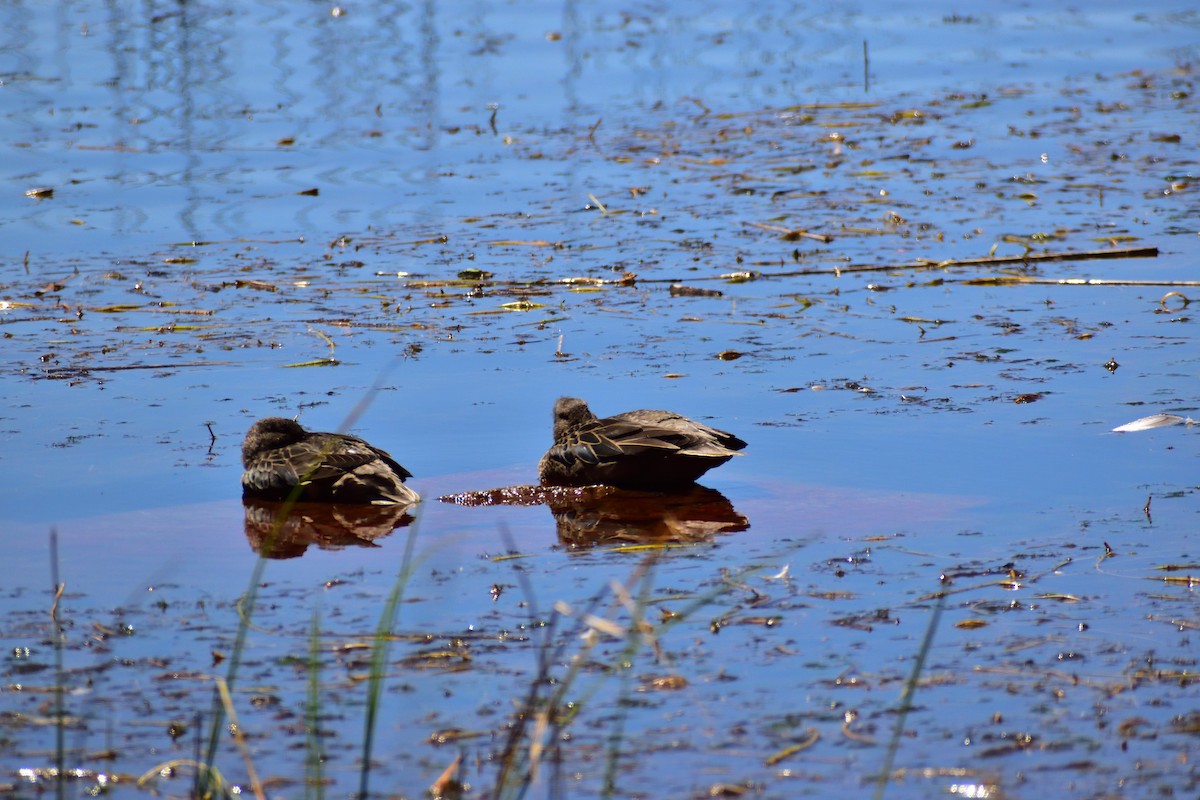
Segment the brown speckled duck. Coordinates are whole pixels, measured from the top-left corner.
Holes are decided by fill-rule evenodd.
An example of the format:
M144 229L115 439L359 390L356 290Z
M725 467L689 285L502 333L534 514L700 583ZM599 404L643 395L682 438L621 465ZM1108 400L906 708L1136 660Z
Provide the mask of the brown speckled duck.
M641 489L677 489L690 485L707 471L726 462L746 446L746 442L727 432L712 428L671 412L658 410L636 410L598 419L582 399L562 397L554 405L553 445L539 462L539 477L543 484L574 486L598 484Z
M242 446L243 476L243 496L277 500L288 498L297 486L301 487L299 498L305 501L379 505L396 504L412 505L419 501L419 495L403 482L412 475L386 452L356 437L344 434L307 431L292 419L270 417L255 422L247 433Z

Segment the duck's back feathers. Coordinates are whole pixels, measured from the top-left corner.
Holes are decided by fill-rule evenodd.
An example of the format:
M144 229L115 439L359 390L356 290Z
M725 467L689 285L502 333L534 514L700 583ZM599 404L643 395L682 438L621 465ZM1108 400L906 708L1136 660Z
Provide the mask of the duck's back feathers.
M562 485L604 484L636 488L678 488L692 483L709 470L727 461L747 444L732 434L704 425L672 412L657 410L640 410L621 413L608 418L597 418L582 399L561 397L556 403L554 414L554 443L538 465L542 483Z
M300 486L300 495L305 501L386 504L414 504L420 497L403 482L412 475L386 452L357 437L334 433L310 432L292 420L274 417L255 422L246 435L242 452L244 471L242 478L244 496L272 499L286 499Z
M732 434L700 423L673 412L658 410L639 410L617 414L612 418L640 427L644 437L648 435L678 447L682 455L705 457L725 457L742 454L735 452L746 447L747 442Z

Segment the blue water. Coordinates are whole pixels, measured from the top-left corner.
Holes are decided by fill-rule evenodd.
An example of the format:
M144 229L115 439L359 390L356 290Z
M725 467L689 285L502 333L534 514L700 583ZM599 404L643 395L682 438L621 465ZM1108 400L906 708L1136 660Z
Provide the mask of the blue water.
M1196 14L1187 4L1160 4L1151 12L1103 4L1083 10L1026 5L998 13L966 14L951 3L900 12L863 4L832 10L788 6L733 13L718 3L655 6L637 11L558 4L368 4L333 17L329 6L258 3L235 10L201 4L127 7L75 4L7 8L0 61L6 99L1 125L10 154L3 171L15 189L52 186L55 201L32 201L11 190L0 205L5 256L129 256L176 241L303 237L320 242L369 227L423 229L472 214L514 213L569 187L573 204L585 204L592 171L576 157L561 158L565 139L577 150L593 149L584 132L599 121L600 145L656 105L678 116L703 106L719 113L810 103L882 101L953 91L972 96L1053 87L1055 93L1098 72L1115 77L1136 70L1167 70L1195 59ZM545 162L526 158L537 149L548 150ZM871 65L864 81L863 42ZM295 194L316 187L320 199Z
M85 752L112 745L114 762L81 764L135 775L192 750L192 734L172 743L165 724L208 709L214 651L229 652L254 561L239 499L240 437L256 417L297 414L310 429L350 429L396 454L425 498L414 523L366 547L318 548L266 566L237 698L260 773L296 779L305 772L297 732L307 676L288 659L304 654L314 611L322 618L322 675L335 791L355 791L365 668L344 645L369 641L409 540L418 537L385 692L376 792L420 793L460 750L428 741L442 727L483 731L461 747L479 792L494 781L497 743L536 669L540 628L558 599L574 607L649 568L648 612L711 600L632 655L604 639L577 694L585 710L561 754L573 794L598 795L609 734L625 724L619 795L699 796L718 784L754 785L766 797L869 791L939 587L964 591L949 595L887 797L924 797L966 781L999 795L1186 791L1198 782L1187 753L1194 591L1185 579L1197 557L1196 430L1186 425L1120 435L1112 427L1158 411L1198 418L1195 313L1172 288L1195 300L1196 114L1197 12L1186 5L1021 5L974 14L950 4L816 6L661 3L633 8L527 3L329 4L99 4L85 1L0 7L0 330L5 391L0 416L6 639L2 781L49 762L54 727L41 725L49 672L50 529L57 531L75 741ZM584 396L600 414L642 407L674 409L741 435L748 450L705 478L751 526L644 562L642 552L568 547L545 506L465 508L437 501L442 494L534 482L556 396ZM914 261L1018 255L1156 246L1157 257L909 270ZM1158 282L1150 285L967 285L967 279L1006 275ZM420 653L441 647L470 654L465 671L429 670ZM814 747L770 767L765 760L812 728L821 734ZM564 617L557 679L582 641ZM673 281L723 292L715 299L671 296ZM636 272L632 285L566 285L564 278L614 279ZM684 675L687 689L654 692L654 676ZM241 756L229 745L220 762L241 783ZM493 274L482 286L454 280L467 267ZM628 606L605 602L604 615L628 623ZM735 283L719 276L747 269L762 277ZM781 239L786 229L831 237Z

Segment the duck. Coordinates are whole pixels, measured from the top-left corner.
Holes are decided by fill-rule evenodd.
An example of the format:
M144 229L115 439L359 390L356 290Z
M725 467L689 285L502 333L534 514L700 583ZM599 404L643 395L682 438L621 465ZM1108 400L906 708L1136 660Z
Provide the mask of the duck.
M296 499L311 502L382 505L414 505L420 500L419 495L404 483L412 475L388 453L357 437L345 434L308 431L295 420L279 417L268 417L254 422L245 436L242 447L243 472L242 476L243 496L269 500Z
M626 412L599 419L581 398L560 397L553 407L553 444L538 463L539 478L543 484L563 486L605 485L644 490L675 490L690 486L706 472L738 456L747 443L733 434L700 423L670 411L645 409Z

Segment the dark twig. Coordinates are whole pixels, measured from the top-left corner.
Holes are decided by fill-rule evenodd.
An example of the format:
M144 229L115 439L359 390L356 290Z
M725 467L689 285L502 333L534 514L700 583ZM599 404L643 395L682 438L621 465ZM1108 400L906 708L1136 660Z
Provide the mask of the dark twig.
M59 377L67 375L86 375L92 372L106 372L136 370L172 370L187 367L200 367L226 365L232 362L202 361L198 362L184 362L136 365L99 365L60 367L51 367L44 370L45 377Z
M942 269L978 266L1012 266L1041 262L1158 257L1158 247L1133 248L1054 253L1029 253L1013 256L949 259L940 261L922 260L905 264L853 264L824 268L814 268L777 272L741 271L727 275L653 277L626 276L609 280L597 278L567 278L556 280L496 280L481 282L485 286L548 287L558 285L620 285L689 283L705 281L734 280L738 282L819 275L839 275L855 273ZM973 279L962 282L967 284L986 285L1005 283L1036 282L1036 280L1005 276ZM435 288L462 283L451 280L447 281L413 281L408 284L408 288ZM781 259L767 262L748 262L752 266L764 266L770 264L781 264ZM1167 285L1176 285L1180 282L1172 281Z
M863 82L864 92L869 92L870 83L869 80L869 49L868 42L865 38L863 41Z

